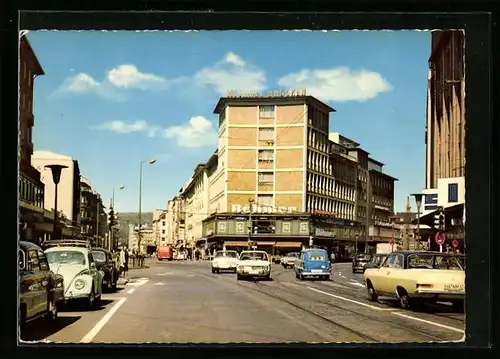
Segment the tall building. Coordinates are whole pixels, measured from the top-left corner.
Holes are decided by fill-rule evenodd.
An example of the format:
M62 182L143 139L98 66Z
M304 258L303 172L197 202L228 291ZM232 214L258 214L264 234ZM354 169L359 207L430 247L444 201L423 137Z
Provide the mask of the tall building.
M51 170L44 166L55 164L64 165L68 167L63 169L58 187L58 209L61 213L61 218L66 219L70 225L78 229L78 233L80 233L80 171L78 161L67 156L46 151L34 151L31 159L32 163L41 174L41 180L45 186L45 192L44 205L46 210L53 211L54 207L55 191L55 186L53 182Z
M157 246L163 246L167 245L168 228L167 223L167 210L162 209L158 209L153 212L153 218L152 223L154 242Z
M169 244L178 249L186 247L187 243L186 232L186 220L185 203L184 198L180 195L184 190L181 188L178 195L168 201L167 207L168 211L168 219L167 224L169 236L168 240Z
M169 202L169 210L174 208L174 200L179 197L184 199L186 219L186 234L192 242L204 243L218 247L246 247L250 239L257 246L270 251L287 251L299 248L311 242L331 248L336 247L342 252L351 251L357 241L359 248L365 248L364 242L388 241L393 237L378 228L392 213L394 183L395 179L382 173L382 163L368 158L368 153L359 148L359 144L336 133L329 134L329 114L333 109L315 98L296 91L292 96L278 92L266 97L221 97L214 111L219 115L219 131L218 148L206 163L197 165L191 180L177 196ZM371 201L369 221L359 219L364 217L359 213L367 203L358 202L358 193L369 187L375 195L368 194ZM366 182L372 172L371 186L366 186ZM358 181L358 174L363 171L365 175ZM372 229L364 231L365 224Z
M82 176L80 185L81 191L81 210L80 208L81 231L82 235L87 239L91 240L94 245L100 247L104 246L108 225L108 219L102 199L100 194L95 191L92 187L89 179Z
M44 221L45 214L44 209L45 187L40 178L40 172L32 166L31 157L34 147L32 133L35 121L33 111L33 103L34 99L33 95L34 81L37 76L44 75L44 72L25 34L20 38L19 61L19 159L19 178L20 236L21 240L27 240L40 243L44 236L44 232L40 231L35 228L35 223Z

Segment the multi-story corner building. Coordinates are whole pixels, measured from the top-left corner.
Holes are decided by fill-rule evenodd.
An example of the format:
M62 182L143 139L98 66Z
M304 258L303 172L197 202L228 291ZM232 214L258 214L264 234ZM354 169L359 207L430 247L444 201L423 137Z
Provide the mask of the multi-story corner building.
M169 200L167 205L168 211L168 219L167 224L169 236L168 242L175 248L179 248L186 247L187 240L185 231L186 225L185 221L186 217L185 204L184 198L180 194L184 191L181 189L179 194Z
M44 236L47 240L52 232L52 224L54 216L55 194L55 187L51 170L44 166L55 164L64 165L68 167L63 169L58 187L58 205L59 219L63 225L62 234L66 236L68 235L79 236L81 233L80 224L80 171L78 161L67 156L46 151L35 151L31 157L31 161L33 165L41 174L41 180L44 184L45 189L44 194L44 199L45 215L44 222L36 224L37 228L45 233Z
M133 224L129 224L128 227L128 242L127 246L129 250L137 249L138 247L137 227Z
M80 182L81 196L81 206L80 210L81 226L81 232L82 236L92 241L93 245L100 247L104 246L108 225L108 218L104 208L106 208L99 193L96 192L92 187L89 179L85 177L81 176Z
M154 242L156 246L163 246L167 245L168 228L167 221L167 210L163 209L158 209L153 212L153 219L152 223Z
M25 34L20 39L19 66L19 158L19 176L20 238L22 240L32 241L40 244L44 237L45 232L37 229L35 223L43 223L45 214L44 207L45 189L44 184L40 178L40 172L32 166L31 159L33 152L33 147L32 130L34 125L33 102L33 95L34 81L37 76L44 75L44 72Z

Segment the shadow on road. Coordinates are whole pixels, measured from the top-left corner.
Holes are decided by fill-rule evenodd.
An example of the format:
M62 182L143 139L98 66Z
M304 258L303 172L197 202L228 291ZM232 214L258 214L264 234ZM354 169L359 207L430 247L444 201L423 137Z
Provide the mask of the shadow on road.
M105 309L110 303L114 302L114 300L102 299L100 302L95 304L92 308L88 308L84 302L70 302L60 306L59 309L60 312L84 312L99 311Z
M43 323L44 319L35 320L27 325L25 331L21 335L21 340L26 341L39 341L45 339L79 320L82 316L69 316L65 317L60 317L54 322L49 324Z

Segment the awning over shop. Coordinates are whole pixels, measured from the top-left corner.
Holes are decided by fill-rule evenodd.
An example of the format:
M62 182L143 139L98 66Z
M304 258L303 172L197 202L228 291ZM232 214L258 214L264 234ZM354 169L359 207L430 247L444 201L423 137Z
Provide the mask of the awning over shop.
M301 242L276 242L274 246L276 247L285 248L299 248L303 245L302 244Z
M224 245L232 247L245 247L249 244L248 243L247 241L226 241L225 240Z
M257 245L264 246L274 246L276 243L276 241L257 241Z

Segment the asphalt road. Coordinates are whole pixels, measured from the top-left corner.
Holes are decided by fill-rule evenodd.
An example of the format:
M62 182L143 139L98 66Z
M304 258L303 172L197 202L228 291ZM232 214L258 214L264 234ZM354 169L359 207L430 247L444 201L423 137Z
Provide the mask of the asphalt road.
M237 281L234 273L212 274L208 262L151 262L150 268L130 271L131 281L126 285L122 285L116 293L105 294L100 307L90 311L69 306L62 311L56 325L48 327L43 323L33 322L23 337L27 341L74 342L88 343L107 342L175 342L179 343L194 342L216 343L239 342L415 342L460 341L464 335L464 313L452 313L450 306L440 305L425 308L419 312L400 310L393 302L372 303L367 300L361 274L353 274L349 263L334 264L332 281L297 281L291 269L284 269L278 265L273 266L271 281Z

